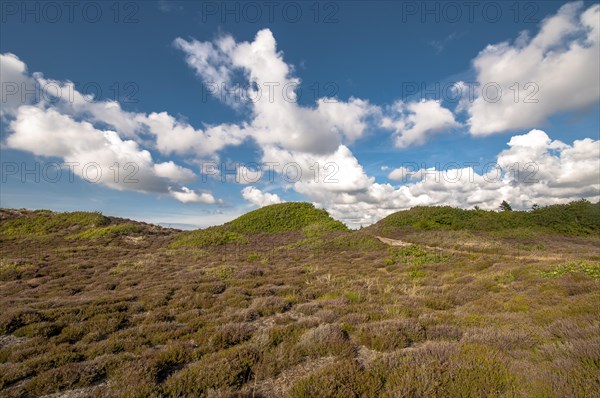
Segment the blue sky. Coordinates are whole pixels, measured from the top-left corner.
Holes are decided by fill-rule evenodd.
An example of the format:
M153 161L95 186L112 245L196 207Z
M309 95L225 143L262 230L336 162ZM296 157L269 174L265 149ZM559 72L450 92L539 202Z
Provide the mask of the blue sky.
M2 54L2 207L47 208L60 211L87 210L187 228L219 224L256 207L282 201L304 200L316 203L352 227L369 224L394 211L422 204L496 208L503 198L521 208L582 198L598 201L600 84L598 75L599 9L598 2L522 2L482 2L473 9L463 3L427 2L277 2L273 10L267 2L182 2L75 2L74 9L37 3L3 2L0 50ZM275 174L264 173L259 181L221 181L220 171L203 178L203 166L225 162L229 170L244 164L251 168L277 162ZM262 96L258 101L223 99L222 87L212 96L209 89L219 83ZM134 163L135 182L123 183L124 168L116 182L112 164ZM277 87L269 102L268 84L301 89L296 101ZM291 163L303 173L299 180L283 178L283 167ZM96 182L81 169L92 162L104 173ZM485 175L484 166L492 164L503 172L495 178ZM40 87L38 94L21 97L23 87ZM84 100L68 97L67 92L95 95ZM57 164L64 170L56 181L49 175ZM65 162L74 162L73 179L67 177ZM508 168L517 162L523 168L518 176ZM471 99L465 87L479 82ZM314 181L314 163L319 163L318 181ZM453 170L464 178L455 180L449 176ZM494 93L496 87L503 89L499 101ZM58 86L63 97L51 98ZM492 89L485 95L481 88L487 84ZM523 181L530 171L535 179ZM332 171L331 181L322 181Z

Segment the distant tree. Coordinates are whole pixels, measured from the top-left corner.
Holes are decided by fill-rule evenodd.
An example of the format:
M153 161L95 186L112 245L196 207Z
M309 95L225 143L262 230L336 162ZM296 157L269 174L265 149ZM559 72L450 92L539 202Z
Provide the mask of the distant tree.
M507 201L503 200L499 207L500 210L503 211L512 211L512 207L510 205Z
M540 206L536 203L534 203L531 208L531 210L535 211L536 210L540 209Z
M479 206L477 205L475 205L474 208L474 210L478 211L481 210Z

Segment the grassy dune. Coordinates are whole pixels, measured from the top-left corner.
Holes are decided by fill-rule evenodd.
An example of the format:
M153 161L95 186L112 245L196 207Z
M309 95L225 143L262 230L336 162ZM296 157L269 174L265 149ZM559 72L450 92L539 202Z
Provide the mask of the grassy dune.
M576 202L527 212L490 212L444 208L418 208L395 214L364 230L352 231L309 204L296 203L267 206L222 226L186 232L90 213L61 213L0 210L0 396L5 397L39 396L76 390L89 397L518 397L593 397L600 391L600 226L598 204Z

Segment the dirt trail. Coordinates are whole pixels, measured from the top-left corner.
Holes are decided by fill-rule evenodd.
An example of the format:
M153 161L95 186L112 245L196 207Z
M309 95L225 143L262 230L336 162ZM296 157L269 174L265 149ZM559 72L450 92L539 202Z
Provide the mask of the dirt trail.
M456 254L469 254L492 255L503 257L513 257L538 261L559 260L563 260L571 258L563 254L561 255L543 255L527 253L522 251L517 251L508 254L504 253L489 253L479 249L475 246L469 249L463 249L465 250L450 248L446 248L438 246L432 246L417 244L422 248L433 251L439 251ZM387 238L379 236L376 236L380 241L390 246L401 247L407 247L412 245L415 243L412 243L396 239Z

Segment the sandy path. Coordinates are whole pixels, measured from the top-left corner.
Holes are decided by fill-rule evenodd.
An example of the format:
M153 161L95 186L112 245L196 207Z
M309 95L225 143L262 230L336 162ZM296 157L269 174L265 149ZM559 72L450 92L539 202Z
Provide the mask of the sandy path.
M440 251L449 253L460 254L469 254L492 255L503 257L512 257L538 261L559 260L565 260L572 257L564 255L543 255L527 253L523 251L517 251L509 254L501 253L488 253L484 251L477 251L475 247L463 250L451 248L447 248L436 246L430 246L418 244L418 246L428 250L440 252ZM376 236L380 241L390 246L401 247L407 247L413 245L413 243L408 242L396 239L387 238L379 236Z

